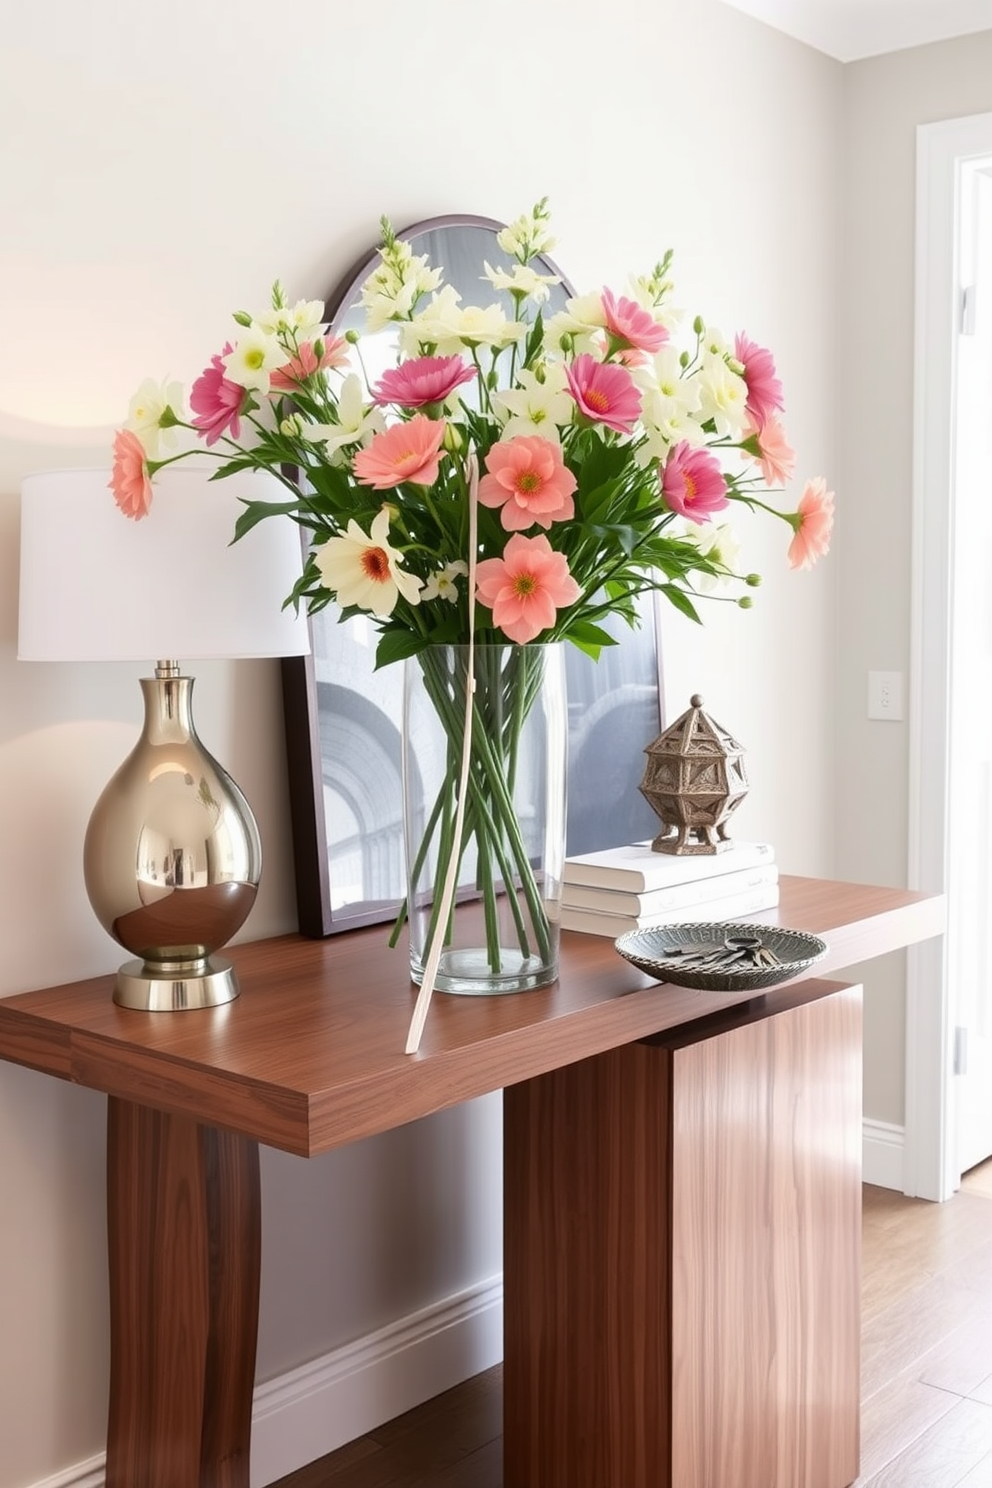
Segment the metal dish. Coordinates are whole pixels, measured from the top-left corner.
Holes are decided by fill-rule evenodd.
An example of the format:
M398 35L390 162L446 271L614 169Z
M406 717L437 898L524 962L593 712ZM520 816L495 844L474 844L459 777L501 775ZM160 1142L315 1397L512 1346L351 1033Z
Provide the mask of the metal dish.
M774 926L737 922L694 922L626 932L614 942L618 953L641 970L665 982L709 991L734 991L759 990L799 976L826 953L827 943L812 934Z

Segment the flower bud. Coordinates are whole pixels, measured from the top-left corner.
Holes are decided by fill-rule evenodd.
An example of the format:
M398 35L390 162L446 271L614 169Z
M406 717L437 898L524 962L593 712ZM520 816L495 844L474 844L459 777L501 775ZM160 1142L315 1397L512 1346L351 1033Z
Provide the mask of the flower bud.
M465 446L465 441L458 426L451 422L447 422L442 441L443 449L452 454L459 454Z
M742 609L750 609L753 605L753 601L750 596L742 596L737 601L738 607Z
M696 316L693 322L693 331L698 336L702 336L705 332L705 322L701 316Z
M301 437L303 426L303 421L299 414L292 414L283 419L280 425L280 431L285 438L295 439Z
M240 325L246 328L252 327L252 316L247 312L239 311L233 313L234 320Z
M745 582L749 587L756 588L761 586L762 580L762 576L757 573L750 573L745 578Z
M359 332L353 328L346 330L344 339L350 344L355 345L359 344L361 338Z

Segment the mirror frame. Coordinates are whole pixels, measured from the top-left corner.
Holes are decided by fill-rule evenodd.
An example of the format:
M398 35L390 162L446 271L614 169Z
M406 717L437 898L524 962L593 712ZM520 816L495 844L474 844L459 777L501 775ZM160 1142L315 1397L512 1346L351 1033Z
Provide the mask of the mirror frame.
M324 803L324 752L321 748L321 726L318 688L329 684L318 683L313 629L315 621L310 619L311 647L309 655L281 660L291 825L299 926L302 935L319 938L394 919L400 900L361 901L361 908L332 908L328 826ZM351 304L380 256L375 246L356 261L328 294L325 304L325 320L332 329L343 308ZM647 626L654 640L652 675L647 685L655 690L652 709L652 732L642 741L641 748L652 742L662 728L662 663L658 597L650 594ZM496 219L470 214L448 214L420 220L396 233L403 241L451 227L472 227L498 232L506 225ZM550 257L541 255L549 270L559 276L565 295L574 295L574 288ZM644 837L652 836L657 824L647 802L643 802ZM323 611L315 623L338 623ZM395 666L398 687L402 686L402 668ZM610 846L616 842L597 841L594 846ZM588 844L572 850L592 850Z

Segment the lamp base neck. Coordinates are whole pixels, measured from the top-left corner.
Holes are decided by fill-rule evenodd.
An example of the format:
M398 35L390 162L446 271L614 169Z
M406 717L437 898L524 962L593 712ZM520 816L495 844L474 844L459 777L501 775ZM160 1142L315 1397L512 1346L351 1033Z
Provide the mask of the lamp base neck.
M113 997L115 1003L133 1010L153 1011L176 1011L220 1006L234 1000L240 993L232 962L227 957L216 955L187 961L149 962L137 959L126 962L118 969Z

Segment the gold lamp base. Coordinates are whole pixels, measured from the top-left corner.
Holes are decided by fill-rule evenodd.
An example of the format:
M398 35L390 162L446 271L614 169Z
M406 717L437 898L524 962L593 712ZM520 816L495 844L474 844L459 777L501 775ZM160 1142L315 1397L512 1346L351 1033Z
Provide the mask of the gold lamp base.
M159 963L151 964L137 959L126 962L117 971L113 1001L127 1008L150 1011L176 1011L220 1006L233 1000L239 995L239 987L232 963L226 957L215 955L193 962Z

